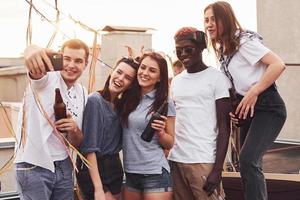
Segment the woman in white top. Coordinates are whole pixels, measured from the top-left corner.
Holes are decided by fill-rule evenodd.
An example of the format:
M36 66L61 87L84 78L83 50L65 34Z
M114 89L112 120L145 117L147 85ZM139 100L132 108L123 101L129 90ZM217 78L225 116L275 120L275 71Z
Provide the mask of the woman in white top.
M277 55L262 44L262 38L256 33L242 29L234 14L230 4L222 1L218 1L207 6L204 11L204 19L205 29L209 36L213 48L221 64L221 68L231 81L236 91L240 101L237 107L231 114L232 119L238 124L240 120L244 120L241 130L241 143L242 147L240 155L240 167L242 180L244 188L244 194L246 200L254 199L259 200L267 200L267 193L265 181L262 169L262 159L263 155L274 141L278 135L286 119L286 110L285 105L278 92L275 83L277 79L284 70L285 66L282 60Z

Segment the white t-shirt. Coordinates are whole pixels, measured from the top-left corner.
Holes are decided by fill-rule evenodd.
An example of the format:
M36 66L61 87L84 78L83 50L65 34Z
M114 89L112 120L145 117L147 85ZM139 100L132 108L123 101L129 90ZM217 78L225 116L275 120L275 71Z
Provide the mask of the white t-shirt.
M36 103L31 87L29 85L26 90L26 95L23 104L25 101L25 130L26 140L25 145L20 146L22 121L23 113L23 107L20 111L18 123L18 127L16 135L17 139L15 150L17 154L15 161L15 163L25 162L45 168L54 172L54 161L65 159L68 155L64 146L56 136L52 127L48 122L39 109ZM60 88L61 94L67 107L67 112L71 113L72 117L76 122L81 130L84 105L87 99L87 92L84 87L77 83L69 89L62 78L60 72L50 72L45 76L38 80L31 80L32 88L35 90L39 97L41 104L52 121L55 121L53 105L55 97L55 88Z
M239 49L232 58L228 66L228 69L233 79L236 90L239 94L244 95L251 87L253 85L258 82L258 81L262 76L266 70L266 66L260 62L258 62L261 58L271 51L261 43L258 38L250 38L243 36L240 41L240 45Z
M230 82L224 74L213 67L210 67L203 71L195 73L189 73L185 70L174 78L171 85L171 92L175 105L176 110L175 131L175 142L173 147L170 152L168 160L184 163L215 163L216 145L216 140L218 132L217 128L216 111L216 100L229 96L228 90L230 86Z

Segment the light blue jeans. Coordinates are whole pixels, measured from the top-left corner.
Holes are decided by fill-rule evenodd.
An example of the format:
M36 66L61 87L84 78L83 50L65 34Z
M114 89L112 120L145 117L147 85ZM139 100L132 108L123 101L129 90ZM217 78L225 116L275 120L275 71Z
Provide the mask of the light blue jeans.
M43 168L27 163L17 163L15 167L16 173L17 186L18 190L21 200L74 200L73 185L73 179L72 175L73 169L71 162L69 158L61 161L55 161L55 173L54 173L47 169Z
M245 200L268 200L267 194L266 183L262 169L262 159L264 154L273 143L280 132L286 119L286 110L285 105L276 88L277 87L273 85L261 94L259 96L255 106L255 113L253 118L249 121L240 129L242 149L240 155L240 169L244 191Z

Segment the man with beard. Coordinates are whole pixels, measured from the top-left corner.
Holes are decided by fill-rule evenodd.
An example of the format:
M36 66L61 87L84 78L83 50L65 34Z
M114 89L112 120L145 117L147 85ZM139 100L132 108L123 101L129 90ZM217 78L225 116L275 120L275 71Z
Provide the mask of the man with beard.
M215 68L206 66L202 60L202 52L206 47L206 38L205 33L194 28L190 27L185 27L178 30L174 37L176 45L176 53L178 58L187 69L174 78L171 85L172 96L175 103L176 111L175 134L175 143L170 153L169 158L172 167L171 171L174 184L173 192L175 200L184 199L206 200L213 199L224 196L224 192L221 185L221 176L229 139L230 131L230 120L229 116L230 108L229 93L228 91L230 84L226 76Z

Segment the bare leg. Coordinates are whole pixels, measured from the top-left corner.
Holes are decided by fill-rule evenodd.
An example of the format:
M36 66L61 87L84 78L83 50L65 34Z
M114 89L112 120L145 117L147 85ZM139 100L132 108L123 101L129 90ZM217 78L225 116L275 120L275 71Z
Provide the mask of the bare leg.
M124 186L123 195L123 199L121 200L140 200L144 199L141 197L143 197L141 193L129 191L126 186L125 188Z
M172 192L159 192L155 193L146 193L142 196L145 197L142 199L147 200L172 200Z

